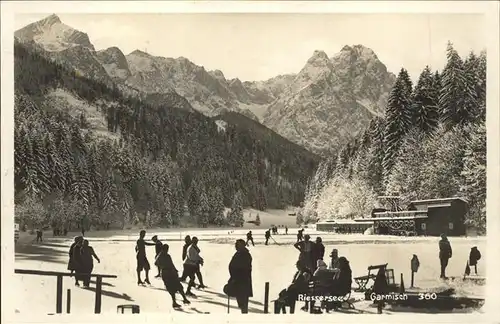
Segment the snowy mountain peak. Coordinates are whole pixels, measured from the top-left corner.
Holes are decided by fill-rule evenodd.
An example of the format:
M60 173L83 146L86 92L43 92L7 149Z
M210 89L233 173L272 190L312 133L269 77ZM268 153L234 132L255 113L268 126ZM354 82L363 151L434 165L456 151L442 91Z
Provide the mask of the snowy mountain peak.
M378 58L373 50L369 48L359 44L358 45L348 46L350 45L345 45L338 54L336 54L332 59L333 61L336 57L343 56L350 56L354 59L358 59L367 60L373 59L378 60Z
M210 71L209 73L218 79L222 80L226 80L224 75L223 72L217 69L218 70Z
M93 51L95 50L87 34L74 29L62 23L60 19L57 15L53 14L43 19L28 25L25 27L16 31L14 36L23 41L33 41L41 46L47 51L56 52L62 51L77 46L85 47Z
M151 57L151 55L143 51L137 49L133 51L126 56L132 56L132 55L136 56L140 56Z
M51 25L58 24L62 23L59 17L55 14L51 14L51 15L39 21L38 20L38 24L43 25Z
M320 50L315 50L313 53L313 54L307 63L309 64L313 64L315 65L319 63L320 64L324 64L328 62L329 60L328 56L324 51Z

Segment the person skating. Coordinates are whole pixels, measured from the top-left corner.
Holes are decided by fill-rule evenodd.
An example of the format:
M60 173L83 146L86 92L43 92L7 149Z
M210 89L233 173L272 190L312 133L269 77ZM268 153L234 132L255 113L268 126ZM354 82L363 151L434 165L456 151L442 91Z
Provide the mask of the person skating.
M163 244L158 238L157 235L154 235L151 240L155 243L155 259L161 253ZM158 270L158 274L154 277L156 278L160 278L161 276L160 268L157 265Z
M196 275L197 279L198 277L199 284L197 287L198 289L202 289L206 288L206 287L203 282L203 277L201 273L201 267L203 264L203 260L197 264ZM199 255L201 251L198 244L197 244L193 247L197 250L198 254Z
M475 273L477 276L477 266L478 260L482 259L481 258L481 254L477 247L473 247L470 252L469 259L469 266L474 266Z
M246 242L246 246L249 246L249 242L251 242L253 247L254 246L255 246L253 239L252 231L249 231L246 236L247 237Z
M285 235L289 234L288 233L288 228L289 227L285 226Z
M195 286L195 275L199 266L199 265L203 265L203 258L199 254L199 249L197 248L198 240L196 237L193 237L191 241L192 241L191 245L188 247L186 257L184 261L185 268L188 276L190 280L189 281L188 286L186 290L186 296L196 296L191 292L191 288Z
M86 274L83 278L83 287L88 288L90 284L90 280L94 265L93 264L93 259L95 258L99 264L100 260L96 254L92 246L90 246L88 240L83 240L81 248L81 267L80 269L82 274Z
M299 229L297 233L297 243L303 241L303 233L304 229Z
M180 281L178 276L178 272L174 265L171 257L168 252L169 248L168 244L163 244L161 248L160 253L156 256L155 261L155 265L160 269L161 277L164 283L165 287L167 291L170 295L172 299L172 304L173 308L178 308L182 306L176 302L176 298L175 296L177 292L180 293L183 298L183 304L190 304L190 302L185 295L183 287Z
M36 240L37 244L39 242L43 242L43 231L41 229L37 229L36 232Z
M138 280L136 284L141 285L145 283L147 284L151 284L149 280L149 275L150 265L146 253L146 246L155 246L155 243L149 243L144 240L146 234L146 230L141 230L139 235L139 239L137 240L135 249L136 253L137 265L136 272L137 270L137 278ZM141 279L141 272L143 269L145 272L145 278L144 283Z
M83 241L83 237L79 236L74 237L74 241L70 247L69 252L69 259L67 269L70 270L71 274L72 274L78 269L78 265L79 257L75 255L80 253L80 251L79 250L81 246ZM75 275L75 285L79 287L79 281L77 277Z
M192 244L190 235L186 235L184 240L185 244L183 245L182 254L182 261L184 261L186 259L187 251L188 247ZM185 264L183 263L183 272L181 277L179 278L181 282L185 282L185 281L187 278L187 273Z
M231 295L236 298L239 309L240 308L242 315L248 313L249 298L253 297L252 278L252 258L246 246L245 241L238 239L235 244L236 251L229 264L229 270L230 278L228 282L230 286Z
M271 230L267 230L265 233L265 245L268 245L269 240L271 236L270 231Z
M313 263L312 252L314 247L314 243L310 241L310 235L306 234L304 237L304 241L298 242L294 244L295 248L300 251L299 257L299 261L306 267L312 271L315 267L316 266L311 263Z
M444 234L441 234L441 239L439 242L439 256L441 269L440 278L445 279L447 279L445 272L448 264L449 259L452 257L452 250L451 245L447 238L446 234L442 233Z

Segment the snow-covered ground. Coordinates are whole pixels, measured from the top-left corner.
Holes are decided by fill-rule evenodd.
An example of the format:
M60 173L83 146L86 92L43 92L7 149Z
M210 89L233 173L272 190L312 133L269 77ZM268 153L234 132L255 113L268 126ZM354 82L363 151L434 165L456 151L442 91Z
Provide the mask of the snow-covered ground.
M416 276L416 286L425 290L445 285L439 279L438 238L410 238L331 234L305 229L312 237L321 236L325 242L327 254L335 247L339 249L339 253L349 259L354 276L366 275L368 265L387 263L389 268L393 268L397 282L403 272L406 288L409 284L411 254L417 254L422 265ZM116 305L133 303L141 306L141 313L172 313L170 297L163 289L162 281L153 278L156 270L151 273L152 287L138 287L136 283L134 247L137 233L90 232L88 238L102 262L95 264L94 273L115 274L119 278L105 280L102 308L103 313L116 313ZM244 237L248 229L228 230L207 229L203 230L192 230L148 231L147 238L155 234L170 245L171 254L178 270L182 269L181 259L182 243L180 239L189 234L200 238L201 253L206 262L202 270L206 285L210 287L204 291L195 291L199 298L192 299L192 305L183 307L186 313L227 313L227 298L221 291L228 278L228 264L234 252L234 240ZM276 236L268 247L263 244L264 229L255 229L254 238L257 246L249 248L253 258L253 283L254 295L250 303L250 313L263 313L265 281L270 283L270 300L275 299L279 291L288 285L294 273L298 252L291 246L295 239L296 230L291 228L288 235L281 234ZM71 239L46 238L46 242L39 244L24 240L16 248L15 268L66 271L67 254ZM55 278L24 275L15 275L13 280L18 290L14 297L16 310L21 314L46 314L55 312ZM454 253L447 270L449 276L462 276L471 246L477 246L483 255L479 265L479 275L485 276L486 240L479 238L450 238ZM94 290L85 290L74 286L72 279L64 278L64 289L72 289L72 313L92 313L94 305ZM454 285L459 295L484 297L483 287L460 283ZM369 306L369 302L359 300L355 305L359 312L376 313L376 309ZM154 247L149 247L148 256L153 265ZM237 313L236 300L231 300L231 313ZM354 298L361 299L361 295L353 293Z

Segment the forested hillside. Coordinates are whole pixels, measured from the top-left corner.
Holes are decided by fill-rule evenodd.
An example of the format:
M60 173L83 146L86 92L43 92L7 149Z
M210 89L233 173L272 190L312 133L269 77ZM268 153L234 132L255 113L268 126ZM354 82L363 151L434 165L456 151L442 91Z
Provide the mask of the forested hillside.
M389 97L384 118L375 118L363 134L343 148L338 154L321 163L315 176L309 184L305 207L298 215L306 221L328 218L347 218L365 216L377 205L376 196L382 194L400 194L405 202L415 199L427 199L459 196L467 199L470 207L467 224L484 231L486 222L485 200L486 196L486 129L485 125L486 103L486 53L475 54L471 53L465 58L461 58L450 42L447 48L447 65L440 71L432 71L428 66L423 69L417 83L413 85L405 69L401 69Z
M237 224L242 222L242 208L247 206L260 209L297 205L304 200L305 185L317 166L318 159L307 151L270 138L229 121L223 130L213 120L197 112L169 108L168 102L156 101L142 101L137 98L124 96L119 90L86 78L67 68L50 61L30 46L15 43L15 176L16 218L30 226L48 225L66 227L84 220L84 224L118 223L122 225L139 221L149 226L171 226L187 224L210 225ZM50 94L56 90L66 92L96 109L106 123L104 131L97 132L92 125L98 118L83 111L76 117L67 109L61 109ZM225 207L233 208L226 220L223 212Z

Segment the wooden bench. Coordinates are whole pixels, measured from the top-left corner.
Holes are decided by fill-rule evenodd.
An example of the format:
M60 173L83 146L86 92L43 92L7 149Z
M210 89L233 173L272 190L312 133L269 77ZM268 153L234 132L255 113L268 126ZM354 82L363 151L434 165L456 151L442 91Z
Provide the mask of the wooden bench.
M388 263L384 264L376 265L372 265L367 268L368 270L368 274L364 276L356 277L355 276L354 280L358 286L358 287L354 289L354 291L359 292L365 292L368 288L366 287L370 280L375 281L376 275L379 270L379 269L383 268L385 269L387 267ZM392 270L392 278L394 278L394 275ZM375 271L372 273L373 270L377 270Z

